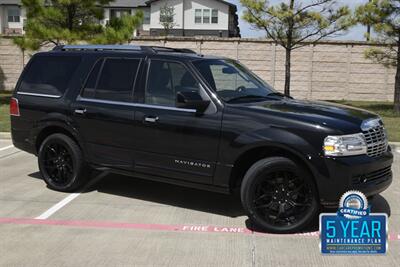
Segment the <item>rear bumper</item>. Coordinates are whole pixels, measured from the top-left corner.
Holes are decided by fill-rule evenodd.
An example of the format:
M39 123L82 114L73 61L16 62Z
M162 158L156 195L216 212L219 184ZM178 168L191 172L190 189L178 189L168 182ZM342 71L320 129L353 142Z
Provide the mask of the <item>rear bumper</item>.
M26 152L33 154L37 153L36 152L35 146L32 143L29 138L29 132L27 131L21 131L13 129L12 128L11 134L13 145L17 148Z
M319 181L319 189L321 204L325 206L337 206L340 198L346 191L353 190L358 190L362 192L368 197L378 194L388 188L392 182L393 174L391 170L391 166L393 162L393 157L392 152L388 151L375 159L367 156L361 156L337 158L330 158L325 160L326 169L329 176L326 178Z

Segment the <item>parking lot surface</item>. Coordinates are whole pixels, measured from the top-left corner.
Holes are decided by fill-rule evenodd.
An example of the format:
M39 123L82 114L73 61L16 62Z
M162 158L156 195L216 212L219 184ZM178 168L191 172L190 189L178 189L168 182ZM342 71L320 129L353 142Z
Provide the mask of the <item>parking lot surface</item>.
M389 223L390 240L388 253L384 256L322 256L319 251L318 221L306 233L294 235L274 235L253 232L247 228L247 218L244 214L239 200L234 197L116 175L100 173L95 173L91 182L81 193L70 194L57 192L47 189L38 172L36 158L13 147L10 140L0 140L0 266L193 266L384 266L398 266L400 259L400 151L395 152L394 177L391 187L373 200L372 205L373 212L385 212L390 214Z

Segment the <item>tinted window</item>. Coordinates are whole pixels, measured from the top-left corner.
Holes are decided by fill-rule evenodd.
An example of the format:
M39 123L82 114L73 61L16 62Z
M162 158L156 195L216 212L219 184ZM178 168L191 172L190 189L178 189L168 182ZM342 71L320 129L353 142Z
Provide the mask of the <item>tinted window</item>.
M90 74L87 80L86 85L82 93L83 98L84 97L91 98L95 97L95 91L98 75L102 65L103 61L104 60L98 60L95 65Z
M54 95L61 96L65 91L70 81L80 62L80 56L38 56L33 59L22 79L19 89L20 92Z
M93 97L97 99L116 101L121 101L123 102L132 100L132 92L140 61L139 59L106 59L102 68L100 77L97 80L97 74L101 66L101 62L97 62L92 72L89 76L84 90L82 94L85 97Z
M150 65L145 100L146 103L150 104L166 106L175 106L176 100L176 93L180 91L199 91L199 85L192 75L182 64L178 63L153 60Z
M275 92L271 87L238 62L233 60L212 59L208 60L200 60L192 62L194 65L216 93L225 101L231 101L235 99L251 99L251 97L256 98L268 97L268 95Z

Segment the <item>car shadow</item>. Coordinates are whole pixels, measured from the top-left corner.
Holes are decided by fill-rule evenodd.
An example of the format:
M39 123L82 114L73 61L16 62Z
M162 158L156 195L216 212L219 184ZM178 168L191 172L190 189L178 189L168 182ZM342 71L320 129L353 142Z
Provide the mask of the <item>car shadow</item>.
M156 203L220 215L234 218L235 217L244 216L245 214L238 196L228 195L184 187L126 176L115 174L107 174L82 193L97 191L102 193L109 194ZM391 213L390 205L382 195L378 195L368 201L371 206L371 212L376 213L386 213L389 217ZM319 230L319 218L317 215L309 225L299 233L307 233L314 232ZM256 226L248 219L245 222L247 229L257 232L266 232ZM320 213L336 213L338 209L332 208L322 208ZM39 172L29 174L29 178L42 179Z
M97 191L103 193L121 196L151 202L204 212L216 214L231 217L243 216L245 214L238 197L195 189L178 186L164 183L151 181L115 174L108 174L85 192Z

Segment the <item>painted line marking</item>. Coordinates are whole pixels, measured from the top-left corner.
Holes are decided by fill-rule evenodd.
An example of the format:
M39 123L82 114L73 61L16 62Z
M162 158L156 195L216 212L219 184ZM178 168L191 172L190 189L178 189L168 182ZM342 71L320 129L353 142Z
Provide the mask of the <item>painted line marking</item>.
M11 156L17 154L21 152L19 149L18 151L17 151L10 153L9 153L5 155L0 157L0 159L3 159Z
M263 236L291 237L295 236L300 237L308 237L319 238L319 232L315 232L292 234L275 234L255 232L243 227L225 227L206 225L172 225L154 224L132 223L117 222L95 221L64 220L38 219L15 218L0 218L0 224L29 225L63 226L68 227L96 228L105 229L126 229L162 231L177 232L186 232L209 233L243 234L245 235L252 234ZM387 240L394 241L400 241L400 233L390 233Z
M400 154L400 149L396 149L396 152Z
M0 148L0 151L6 150L11 148L15 146L12 145L11 145L4 147Z
M70 194L59 202L54 205L43 213L35 218L35 219L39 220L43 220L47 219L51 216L69 203L76 198L83 192L88 189L96 183L101 179L108 174L107 172L103 172L89 182L80 192L76 193L72 193Z

